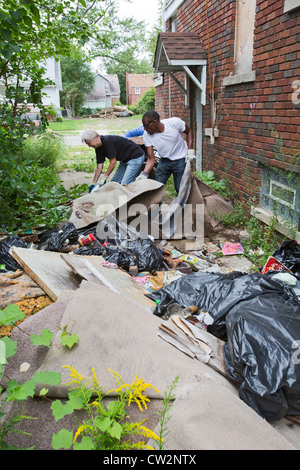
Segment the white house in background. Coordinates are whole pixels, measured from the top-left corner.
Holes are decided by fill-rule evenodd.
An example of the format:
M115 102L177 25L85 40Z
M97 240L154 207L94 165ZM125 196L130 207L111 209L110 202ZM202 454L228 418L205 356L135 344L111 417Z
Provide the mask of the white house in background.
M114 103L120 100L120 87L118 77L116 74L112 75L108 75L102 74L97 71L95 77L95 86L91 93L87 95L84 107L93 109L100 108L107 108L111 107Z
M44 63L39 64L46 67L46 71L43 77L50 80L54 83L47 86L42 89L43 96L42 97L42 102L44 106L48 106L53 105L55 109L59 112L60 104L60 92L62 89L62 81L61 72L60 61L53 58L48 58L50 59L46 59ZM30 81L22 82L22 85L25 89L30 87Z
M46 94L42 98L43 105L48 106L53 105L56 110L59 111L60 105L60 93L59 93L62 89L62 82L60 62L58 59L58 61L53 58L45 59L45 63L39 64L45 66L46 70L43 78L48 78L54 83L45 87L42 92ZM0 84L0 97L4 98L5 94L5 86ZM22 87L29 88L30 84L29 80L22 83Z
M55 109L60 109L60 91L62 91L62 81L61 72L60 61L53 58L51 58L46 61L47 68L46 77L53 81L54 83L53 85L49 85L44 88L43 91L47 95L43 97L43 104L47 106L53 104Z

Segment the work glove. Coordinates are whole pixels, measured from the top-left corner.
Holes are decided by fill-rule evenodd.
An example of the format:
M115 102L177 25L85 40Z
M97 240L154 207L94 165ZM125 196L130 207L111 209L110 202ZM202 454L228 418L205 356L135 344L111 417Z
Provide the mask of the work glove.
M106 182L106 178L105 174L101 174L101 175L98 182L99 184L99 186L101 186L105 184Z
M186 159L187 160L189 161L195 159L196 157L194 149L188 149L188 151Z
M89 188L89 193L90 193L95 190L99 188L99 184L97 184L99 183L95 184L94 183L90 185Z
M138 177L137 176L136 181L143 179L145 179L149 178L149 174L144 171L142 171Z

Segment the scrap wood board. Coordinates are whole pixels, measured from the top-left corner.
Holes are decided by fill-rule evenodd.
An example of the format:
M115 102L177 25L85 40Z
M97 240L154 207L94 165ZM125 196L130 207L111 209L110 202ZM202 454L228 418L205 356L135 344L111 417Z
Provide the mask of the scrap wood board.
M58 253L39 250L35 250L24 248L12 247L10 251L11 256L18 262L27 273L49 296L52 300L56 301L61 294L66 290L75 290L80 286L81 280L72 271L60 257Z
M112 290L113 291L129 299L138 305L143 307L152 312L156 305L152 300L145 296L145 294L149 294L149 292L132 279L128 273L119 269L108 268L103 266L105 260L100 256L82 256L67 254L69 255L61 254L61 258L78 274L87 280L95 282L96 280Z
M52 300L56 301L66 290L76 290L80 285L82 278L93 282L97 281L147 309L149 311L153 312L155 305L153 301L144 295L148 292L135 282L128 273L117 269L106 268L102 264L105 260L100 256L82 256L70 254L64 255L60 253L29 249L16 247L12 247L10 253L23 268L32 279L46 292Z

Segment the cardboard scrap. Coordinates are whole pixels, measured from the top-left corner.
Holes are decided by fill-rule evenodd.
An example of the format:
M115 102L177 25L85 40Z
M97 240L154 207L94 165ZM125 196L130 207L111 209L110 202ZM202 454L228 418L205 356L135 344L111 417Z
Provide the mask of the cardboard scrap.
M202 362L208 364L223 375L226 376L225 365L223 351L224 342L210 334L205 329L201 329L183 317L178 315L172 315L169 320L160 324L158 331L158 336L165 340L190 357L195 358Z

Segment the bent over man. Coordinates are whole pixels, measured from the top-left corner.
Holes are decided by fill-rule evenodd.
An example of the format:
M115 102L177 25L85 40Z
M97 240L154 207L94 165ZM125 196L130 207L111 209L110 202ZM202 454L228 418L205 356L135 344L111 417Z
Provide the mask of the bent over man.
M97 166L94 175L92 183L89 188L90 193L98 182L100 186L109 178L115 167L117 162L120 162L111 181L117 182L123 185L127 185L134 181L139 174L145 158L145 154L139 145L128 139L117 135L99 135L95 130L86 130L82 136L82 141L90 147L95 148ZM109 158L109 166L104 174L102 172L105 158Z

